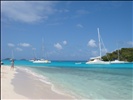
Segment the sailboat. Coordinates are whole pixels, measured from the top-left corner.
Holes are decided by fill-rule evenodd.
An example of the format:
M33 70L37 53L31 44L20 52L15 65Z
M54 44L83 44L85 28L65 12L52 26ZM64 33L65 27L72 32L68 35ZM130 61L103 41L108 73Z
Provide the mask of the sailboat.
M101 39L100 35L99 28L97 28L98 32L99 47L100 55L101 56L89 58L91 59L85 63L87 64L110 64L110 62L106 62L102 60L101 55Z
M118 52L118 59L117 59L113 61L111 61L111 64L117 64L124 63L128 63L124 61L120 61L119 52L119 50L117 50Z
M33 61L33 63L51 63L51 61L43 59L41 59Z
M51 61L44 59L44 40L42 38L42 57L43 55L42 59L34 60L33 63L51 63Z

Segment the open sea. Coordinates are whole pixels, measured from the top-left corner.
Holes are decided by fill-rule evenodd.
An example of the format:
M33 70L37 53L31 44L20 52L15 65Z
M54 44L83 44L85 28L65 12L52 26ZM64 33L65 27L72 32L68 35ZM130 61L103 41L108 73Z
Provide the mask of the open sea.
M133 63L121 64L98 65L89 65L84 63L86 62L82 61L53 61L49 64L39 64L24 60L16 60L15 63L15 67L16 67L21 70L23 70L37 77L41 81L47 84L53 85L52 86L52 90L57 92L60 93L67 93L74 96L79 99L98 100L133 100ZM11 65L11 62L8 60L2 60L3 63L4 61L4 65Z

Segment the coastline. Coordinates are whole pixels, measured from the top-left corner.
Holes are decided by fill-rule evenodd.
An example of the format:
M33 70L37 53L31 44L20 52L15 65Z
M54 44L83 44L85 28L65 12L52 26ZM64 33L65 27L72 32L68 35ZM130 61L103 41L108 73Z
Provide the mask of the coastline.
M40 100L48 100L52 99L63 100L86 100L84 99L91 100L97 100L101 99L106 100L111 99L118 100L116 99L132 100L132 87L131 89L132 83L132 64L113 64L109 66L104 66L107 68L103 68L100 66L94 67L80 68L76 66L76 68L72 66L73 67L49 67L45 66L43 67L38 64L34 65L30 66L31 65L27 66L27 62L21 62L21 66L16 64L15 66L15 70L10 70L11 66L4 63L6 65L2 65L1 78L3 84L2 89L2 99L20 99L27 100L25 99L31 100L35 99ZM65 61L63 65L66 65Z
M60 94L56 92L51 89L53 87L50 85L45 83L40 81L40 80L36 79L38 78L34 76L25 72L26 71L19 70L21 69L15 68L14 70L10 70L10 66L2 65L1 68L1 98L2 100L5 99L23 99L27 100L32 99L46 99L44 100L53 99L59 99L64 100L62 99L68 100L72 100L75 98L73 97L68 94L63 94L65 93Z

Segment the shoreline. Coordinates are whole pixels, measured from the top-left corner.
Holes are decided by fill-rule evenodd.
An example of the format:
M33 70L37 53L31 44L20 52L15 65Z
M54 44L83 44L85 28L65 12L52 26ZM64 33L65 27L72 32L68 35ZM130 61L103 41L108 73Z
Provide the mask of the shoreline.
M2 82L1 87L2 87L1 92L1 99L23 99L27 100L32 99L59 99L64 100L62 99L69 100L75 100L75 98L74 97L69 95L70 94L66 94L62 92L63 93L60 93L61 91L59 93L55 91L52 90L52 85L48 84L47 84L44 82L40 81L37 77L27 73L27 72L24 71L17 68L13 69L15 70L10 70L10 66L2 65L1 68L1 84Z

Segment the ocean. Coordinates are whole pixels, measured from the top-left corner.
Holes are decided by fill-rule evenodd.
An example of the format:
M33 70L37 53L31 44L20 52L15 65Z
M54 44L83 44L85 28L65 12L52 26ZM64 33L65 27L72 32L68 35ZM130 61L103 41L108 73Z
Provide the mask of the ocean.
M34 63L24 60L16 60L15 63L15 67L16 67L21 70L23 70L37 77L41 81L47 84L51 84L52 86L52 90L59 93L66 93L74 96L78 99L82 99L97 100L101 99L102 100L132 100L133 92L133 67L133 63L121 64L98 65L89 65L84 63L86 62L82 61L52 61L52 63L48 64L40 64ZM3 60L4 64L7 65L11 65L10 61L6 60Z

